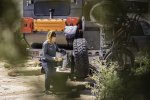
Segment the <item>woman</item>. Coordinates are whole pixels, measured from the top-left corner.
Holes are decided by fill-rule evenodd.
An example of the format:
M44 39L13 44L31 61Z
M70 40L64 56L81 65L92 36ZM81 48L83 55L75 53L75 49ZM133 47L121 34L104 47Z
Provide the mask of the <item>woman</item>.
M56 36L55 32L51 31L49 31L47 35L47 40L43 43L42 52L43 50L42 65L43 69L44 67L45 75L45 93L47 94L51 94L52 92L50 90L50 85L52 85L52 78L55 73L56 69L55 70L56 64L56 62L62 61L64 59L56 57L56 51L61 52L63 51L64 54L64 50L59 49L56 44L55 41L56 43Z

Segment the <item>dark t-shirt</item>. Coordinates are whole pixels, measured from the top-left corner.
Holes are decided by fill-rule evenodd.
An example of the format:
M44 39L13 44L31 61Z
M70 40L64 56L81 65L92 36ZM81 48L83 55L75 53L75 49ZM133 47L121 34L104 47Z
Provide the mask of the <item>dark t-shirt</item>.
M58 45L54 43L52 44L48 43L47 39L43 44L42 50L43 54L43 58L49 61L54 61L54 57L56 57L56 51L58 51L59 53L60 49L56 46Z

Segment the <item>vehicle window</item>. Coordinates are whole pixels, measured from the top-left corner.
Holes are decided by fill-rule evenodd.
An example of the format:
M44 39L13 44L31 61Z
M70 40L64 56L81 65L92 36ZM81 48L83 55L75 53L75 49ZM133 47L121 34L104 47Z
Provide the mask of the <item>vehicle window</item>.
M37 1L36 3L35 1L34 8L34 14L37 16L49 16L49 9L53 9L54 13L53 11L53 16L66 16L70 14L70 1Z

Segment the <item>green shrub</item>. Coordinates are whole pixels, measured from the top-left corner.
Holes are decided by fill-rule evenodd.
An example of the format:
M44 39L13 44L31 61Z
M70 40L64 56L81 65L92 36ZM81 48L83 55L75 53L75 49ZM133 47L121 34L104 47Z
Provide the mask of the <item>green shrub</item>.
M117 73L117 71L115 70L117 66L115 64L110 67L109 68L103 65L100 65L100 69L99 72L94 74L92 78L96 81L96 83L94 87L92 87L92 91L96 96L96 100L117 100L117 98L121 97L121 94L116 92L120 91L122 89L121 82L121 81L118 76Z
M146 54L148 53L141 51L143 52L139 52L139 54L136 58L136 62L137 64L131 68L131 70L126 69L122 70L117 70L119 66L114 63L112 63L110 67L107 67L103 65L99 64L99 72L95 72L92 78L96 81L96 83L92 89L92 93L96 96L96 100L150 100L150 80L149 75L150 77L150 63L149 54Z
M5 62L4 67L9 69L12 68L12 65L11 65L7 63L6 64Z

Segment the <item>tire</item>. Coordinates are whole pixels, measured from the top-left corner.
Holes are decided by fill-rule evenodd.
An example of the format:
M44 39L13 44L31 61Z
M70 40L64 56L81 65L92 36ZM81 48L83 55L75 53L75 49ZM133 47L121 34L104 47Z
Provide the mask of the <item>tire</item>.
M129 69L132 67L134 67L134 60L135 58L132 52L129 50L125 48L121 49L123 50L120 50L116 53L111 52L111 51L107 53L105 57L104 56L104 60L106 60L106 66L108 67L112 66L110 64L113 62L118 62L116 63L120 66L119 67L120 70Z
M88 76L89 72L89 64L88 53L87 49L86 40L83 38L78 38L80 39L75 39L73 43L73 50L75 65L74 72L76 77L80 79L83 79Z

